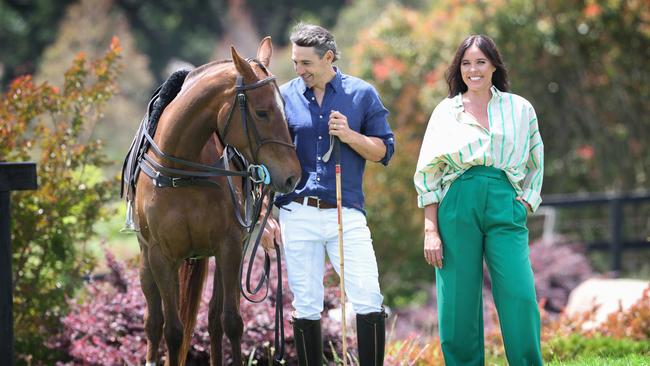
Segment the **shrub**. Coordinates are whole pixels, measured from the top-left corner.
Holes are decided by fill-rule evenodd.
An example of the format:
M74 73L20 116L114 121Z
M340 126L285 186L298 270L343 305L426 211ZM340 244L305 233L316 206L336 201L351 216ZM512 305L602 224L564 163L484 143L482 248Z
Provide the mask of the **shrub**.
M39 187L37 191L13 193L15 202L12 206L13 227L12 232L13 254L12 260L14 297L15 347L18 359L32 359L34 363L51 361L52 352L42 347L44 337L58 330L60 316L65 313L66 296L71 296L81 284L81 276L92 268L93 261L83 245L93 234L93 224L108 214L102 207L113 195L117 184L102 177L101 168L109 164L102 151L103 145L100 141L88 141L88 127L101 117L101 112L116 90L115 80L119 71L120 43L115 37L104 57L89 63L83 53L78 54L72 65L65 73L65 80L62 89L46 83L36 84L28 74L14 80L0 102L0 161L37 161Z
M144 297L141 291L137 269L117 262L108 251L105 256L111 270L106 282L91 282L85 287L85 291L69 303L70 313L62 319L63 331L50 340L48 347L67 353L69 357L64 362L94 365L115 365L143 363L146 352L146 338L144 331L143 319L146 306ZM257 364L267 364L271 356L274 332L274 308L276 281L275 266L272 266L272 273L270 281L270 295L264 302L257 304L251 303L242 298L240 310L244 323L244 334L242 340L242 352L245 357L257 360ZM188 363L200 365L209 363L208 305L212 291L212 281L207 281L203 291L203 296L192 341ZM327 311L339 305L336 275L329 267L325 297L325 313L323 319L323 330L324 342L334 344L334 352L328 347L324 347L325 354L330 360L341 354L340 323L328 318ZM292 298L288 287L286 271L283 275L284 298L283 299L286 348L285 359L289 365L296 363L296 353L290 319ZM225 362L231 362L229 342L224 343ZM252 278L258 278L261 272L261 266L255 265ZM208 279L214 272L214 264L211 260ZM355 343L350 336L347 341L353 347ZM161 343L161 349L164 349L164 339Z

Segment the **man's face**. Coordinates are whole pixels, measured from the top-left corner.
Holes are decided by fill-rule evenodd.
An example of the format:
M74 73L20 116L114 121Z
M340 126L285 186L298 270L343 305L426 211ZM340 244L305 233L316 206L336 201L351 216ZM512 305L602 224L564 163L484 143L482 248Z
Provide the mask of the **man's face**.
M292 58L296 74L302 78L308 88L316 85L323 88L324 86L331 76L333 53L329 51L320 59L313 47L303 47L293 44L292 47Z

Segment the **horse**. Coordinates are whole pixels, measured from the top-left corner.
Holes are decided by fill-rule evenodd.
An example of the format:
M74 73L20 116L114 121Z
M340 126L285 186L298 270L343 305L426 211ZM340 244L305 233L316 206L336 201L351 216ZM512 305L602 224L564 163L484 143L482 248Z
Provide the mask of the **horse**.
M131 149L141 151L136 160L130 160L131 170L139 184L133 183L132 201L127 201L127 211L132 209L141 251L140 280L147 306L144 322L147 341L146 365L156 365L159 345L164 333L168 353L165 365L184 365L187 355L199 305L209 257L216 257L213 292L209 305L209 324L211 365L222 365L222 341L225 333L231 345L234 364L242 365L241 346L243 323L239 309L241 293L240 271L243 239L247 236L246 220L241 220L248 179L282 194L292 191L300 179L301 169L284 114L283 101L273 75L268 71L272 50L271 37L266 37L259 45L256 59L243 59L231 45L231 60L208 63L181 75L182 87L161 112L154 134L150 135L144 127L139 143L137 134ZM125 179L122 189L130 182ZM236 154L240 158L231 160Z

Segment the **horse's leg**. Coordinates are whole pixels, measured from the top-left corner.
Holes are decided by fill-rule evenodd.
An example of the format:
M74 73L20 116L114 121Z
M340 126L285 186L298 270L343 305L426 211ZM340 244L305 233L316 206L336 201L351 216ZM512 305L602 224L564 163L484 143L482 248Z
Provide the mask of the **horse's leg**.
M209 323L208 327L210 335L211 349L211 366L222 366L222 351L223 329L221 322L221 316L223 309L223 285L221 272L221 265L215 256L217 264L214 274L213 289L211 300L209 306Z
M141 252L140 279L141 287L146 299L147 307L145 315L145 331L147 338L147 344L146 365L156 365L158 358L158 351L163 329L163 318L161 298L160 293L153 277L149 262L147 245L140 242Z
M179 350L181 346L183 334L183 327L179 315L178 308L179 286L178 270L180 262L171 260L163 256L158 246L149 247L149 261L154 278L159 289L163 304L164 318L164 323L163 330L168 350L168 356L165 365L172 366L178 365L179 359Z
M227 241L221 251L221 270L224 292L223 290L224 300L223 312L221 315L221 320L226 334L231 344L233 360L234 365L242 365L241 350L241 340L243 332L243 322L240 314L239 305L240 301L239 268L241 257L241 241L235 238Z

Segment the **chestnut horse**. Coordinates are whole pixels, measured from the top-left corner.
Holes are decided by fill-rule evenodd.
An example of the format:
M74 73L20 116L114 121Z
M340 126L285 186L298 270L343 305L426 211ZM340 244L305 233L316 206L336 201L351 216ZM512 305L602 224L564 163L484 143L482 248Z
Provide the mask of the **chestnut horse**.
M234 364L241 365L241 342L243 324L239 309L241 295L239 273L242 256L242 242L247 230L242 226L241 213L247 179L260 184L264 180L272 190L283 193L292 191L300 178L301 170L283 111L283 102L274 78L267 69L272 53L271 39L267 37L260 44L256 60L245 60L231 47L232 61L213 62L192 70L185 78L179 92L163 110L148 151L138 159L140 170L133 205L141 252L140 280L146 299L145 331L147 336L147 366L158 362L159 343L163 334L168 348L167 365L184 365L199 305L209 257L214 256L217 264L209 310L209 331L211 339L211 365L222 365L222 339L225 331L232 347ZM231 174L223 173L234 170L223 159L224 147L233 147L243 155L244 166Z

